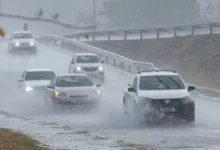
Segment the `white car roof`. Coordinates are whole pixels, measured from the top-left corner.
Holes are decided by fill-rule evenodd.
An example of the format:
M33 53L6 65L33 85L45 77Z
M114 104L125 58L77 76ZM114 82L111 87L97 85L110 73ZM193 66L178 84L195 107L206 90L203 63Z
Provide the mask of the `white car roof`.
M34 72L45 71L52 72L50 71L54 72L52 69L28 69L25 71L30 72Z
M29 31L17 31L12 33L14 34L27 33L33 34Z
M180 75L174 71L145 71L147 72L142 72L141 71L140 76L154 76L167 75Z
M74 76L88 76L85 74L59 74L61 75L57 75L57 77L62 77L71 76L69 77Z
M97 54L93 53L76 53L75 56L97 56Z

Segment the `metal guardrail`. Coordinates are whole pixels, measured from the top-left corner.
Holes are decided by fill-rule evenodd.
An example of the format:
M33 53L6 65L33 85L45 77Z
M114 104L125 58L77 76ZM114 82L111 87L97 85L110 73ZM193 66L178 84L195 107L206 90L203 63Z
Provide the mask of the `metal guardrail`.
M49 36L44 36L36 38L37 41L45 43L55 44L55 45L60 47L77 53L78 52L90 52L98 54L100 56L101 60L104 60L105 62L106 63L121 70L131 73L136 73L143 70L147 70L158 69L154 67L153 63L149 63L137 61L132 60L116 54L91 46L81 42L75 41L74 40L63 37L62 36L48 35Z
M105 36L106 37L108 41L110 41L114 35L118 35L119 34L123 36L123 40L127 40L129 34L136 34L137 38L135 38L140 40L144 39L144 35L155 33L156 37L157 41L158 40L161 38L160 34L164 32L171 31L173 35L173 37L177 37L178 36L177 33L178 31L189 30L189 34L187 35L195 35L195 30L200 29L207 29L209 30L207 34L211 34L210 35L214 34L213 32L213 28L220 27L220 23L210 23L208 24L200 24L190 25L171 27L152 28L146 29L142 29L126 30L108 31L87 32L83 33L72 34L68 35L64 35L64 37L69 38L75 39L78 41L80 41L82 39L86 39L91 38L91 41L96 41L96 38L101 36Z

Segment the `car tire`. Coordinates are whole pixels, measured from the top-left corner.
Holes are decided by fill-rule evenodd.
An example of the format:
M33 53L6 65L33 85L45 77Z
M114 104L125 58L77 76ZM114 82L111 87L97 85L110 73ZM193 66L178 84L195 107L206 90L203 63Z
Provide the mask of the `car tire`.
M195 114L194 113L192 114L188 114L185 119L187 123L194 123L195 121Z

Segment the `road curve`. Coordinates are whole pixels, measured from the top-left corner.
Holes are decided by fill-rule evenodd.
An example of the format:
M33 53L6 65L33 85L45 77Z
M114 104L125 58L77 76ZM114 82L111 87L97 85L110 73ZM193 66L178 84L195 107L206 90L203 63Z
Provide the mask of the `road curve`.
M57 74L62 73L67 73L69 63L73 53L53 46L43 45L39 45L39 52L37 56L13 56L7 53L7 42L0 42L0 75L1 79L0 90L1 103L0 108L0 126L8 127L24 131L37 138L46 144L51 145L57 148L80 149L96 149L145 148L155 147L157 149L178 149L191 150L220 149L220 117L217 115L220 114L220 103L211 101L208 99L194 95L196 104L196 123L193 125L177 124L171 125L167 123L161 125L149 126L141 124L137 125L125 119L122 114L122 96L124 88L127 84L132 82L132 77L111 67L106 67L107 83L101 88L103 105L102 110L98 113L89 113L77 111L73 111L56 112L47 109L44 103L43 97L39 97L23 96L17 89L17 82L23 70L30 68L53 68Z

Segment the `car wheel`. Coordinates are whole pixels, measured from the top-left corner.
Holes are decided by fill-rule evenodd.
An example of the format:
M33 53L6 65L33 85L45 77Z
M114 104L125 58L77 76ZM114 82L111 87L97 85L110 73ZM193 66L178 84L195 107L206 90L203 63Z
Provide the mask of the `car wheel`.
M195 114L194 113L192 114L188 114L185 119L187 123L194 123L195 121Z

